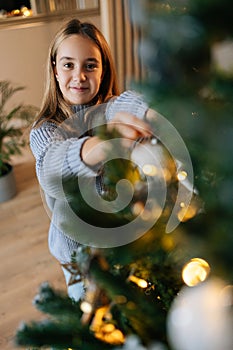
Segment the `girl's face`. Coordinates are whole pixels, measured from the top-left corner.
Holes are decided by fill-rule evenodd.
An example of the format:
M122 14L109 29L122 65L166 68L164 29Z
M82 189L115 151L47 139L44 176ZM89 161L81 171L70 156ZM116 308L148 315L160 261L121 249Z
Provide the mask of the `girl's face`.
M100 87L103 70L102 65L101 52L95 43L88 38L86 38L81 35L73 35L63 40L59 47L58 47L54 71L61 91L65 100L71 105L80 104L86 104L92 101L92 100L97 94Z

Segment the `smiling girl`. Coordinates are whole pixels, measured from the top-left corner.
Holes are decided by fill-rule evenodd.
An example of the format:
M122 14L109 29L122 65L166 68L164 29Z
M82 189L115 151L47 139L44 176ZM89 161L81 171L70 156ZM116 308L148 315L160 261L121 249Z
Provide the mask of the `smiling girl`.
M61 193L60 183L59 179L64 176L83 176L97 178L100 173L94 167L104 161L106 155L103 140L88 133L82 133L79 128L68 137L59 128L62 124L74 115L85 124L84 112L92 106L107 103L110 107L104 116L108 130L116 129L124 139L135 141L138 137L147 137L151 135L151 130L149 126L143 119L148 107L139 95L129 91L119 95L119 91L115 69L109 47L101 32L92 23L83 23L76 19L72 19L64 25L54 38L49 50L45 91L41 108L30 134L30 145L36 160L36 171L39 182L44 192L47 204L52 213L52 218L49 231L49 249L62 265L69 263L74 252L78 253L79 242L73 238L69 231L69 226L66 222L68 218L65 211L61 209L64 205L64 197ZM83 283L68 287L68 294L77 300L83 295ZM69 273L64 269L67 285L69 280ZM127 102L127 111L122 107ZM62 160L62 172L61 169L61 158Z

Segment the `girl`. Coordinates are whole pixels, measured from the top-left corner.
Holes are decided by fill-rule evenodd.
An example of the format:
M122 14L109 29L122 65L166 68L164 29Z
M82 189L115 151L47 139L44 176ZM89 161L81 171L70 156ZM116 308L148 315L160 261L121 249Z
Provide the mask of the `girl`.
M61 186L58 180L65 176L75 176L98 177L97 165L104 161L106 156L104 143L99 137L83 131L78 127L72 134L62 132L60 126L75 114L79 121L85 125L84 113L90 106L107 103L108 107L104 116L108 130L116 129L124 139L135 140L139 137L147 137L151 135L150 127L143 119L148 107L139 95L129 91L120 95L111 53L106 41L101 33L92 23L82 23L76 19L72 19L58 32L50 46L47 67L47 77L44 97L41 108L30 134L30 146L36 160L36 171L39 182L44 192L47 204L52 213L52 218L49 231L49 249L62 265L71 262L71 255L78 252L79 244L69 233L69 225L65 225L67 217L63 209L64 196L61 195ZM83 286L82 283L68 286L68 294L76 300L83 296ZM70 277L68 271L64 269L67 285ZM126 110L124 103L128 102Z

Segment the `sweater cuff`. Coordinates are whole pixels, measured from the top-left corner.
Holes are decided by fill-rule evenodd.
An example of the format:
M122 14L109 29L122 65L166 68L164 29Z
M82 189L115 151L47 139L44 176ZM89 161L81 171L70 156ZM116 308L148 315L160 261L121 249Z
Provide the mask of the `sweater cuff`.
M82 160L81 153L82 148L85 141L91 137L84 137L77 142L77 139L71 139L70 141L70 145L67 151L66 162L67 160L67 169L65 166L63 172L63 176L65 176L71 174L75 176L77 176L96 177L98 174L97 170L98 170L96 166L92 168L85 164L86 163ZM65 174L67 170L68 174Z
M143 99L142 95L132 91L127 91L123 93L119 96L120 97L115 98L113 102L109 102L106 111L106 119L107 121L112 120L117 112L127 112L132 114L140 119L144 119L147 111L149 107L148 106L147 104Z

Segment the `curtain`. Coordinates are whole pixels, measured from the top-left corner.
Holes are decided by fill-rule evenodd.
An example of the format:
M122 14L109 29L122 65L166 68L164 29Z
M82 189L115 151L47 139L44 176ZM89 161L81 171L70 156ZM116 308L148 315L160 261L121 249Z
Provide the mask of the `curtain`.
M142 35L140 29L135 24L131 15L130 4L130 0L103 0L100 2L101 10L101 19L102 31L106 38L110 46L115 62L120 85L122 91L131 87L134 81L139 82L143 77L143 72L142 61L138 54L138 50Z

